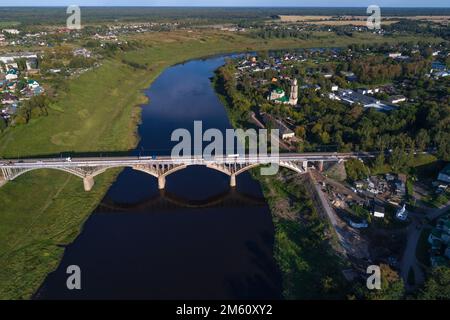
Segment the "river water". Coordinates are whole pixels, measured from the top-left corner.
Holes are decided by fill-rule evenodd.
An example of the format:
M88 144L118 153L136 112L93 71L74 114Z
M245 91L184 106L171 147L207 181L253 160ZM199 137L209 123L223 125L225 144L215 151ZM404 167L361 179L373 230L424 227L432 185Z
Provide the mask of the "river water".
M48 275L35 297L39 299L272 299L281 297L281 276L273 258L274 227L269 209L262 196L259 184L246 173L238 177L236 191L229 188L229 177L219 172L202 167L190 167L170 175L166 182L166 190L159 192L155 177L126 168L111 187L103 201L86 222L81 233L72 244L67 246L62 260L57 270ZM142 123L139 127L140 142L134 153L152 154L168 154L175 142L170 141L172 131L177 128L185 128L192 131L194 120L203 120L203 129L216 128L223 130L231 127L225 110L215 93L210 80L215 70L224 63L224 57L215 57L203 60L195 60L166 69L145 92L150 99L149 104L142 106ZM69 265L78 265L81 270L81 290L68 290L66 285L67 275L66 270Z

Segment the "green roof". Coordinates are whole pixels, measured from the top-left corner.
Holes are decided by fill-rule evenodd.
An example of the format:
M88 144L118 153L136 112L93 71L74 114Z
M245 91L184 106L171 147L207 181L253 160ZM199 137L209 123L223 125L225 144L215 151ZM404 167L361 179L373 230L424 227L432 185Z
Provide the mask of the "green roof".
M275 88L274 91L279 94L280 94L284 93L284 90L280 88Z
M283 96L283 97L275 99L275 101L284 102L288 102L289 100L289 98L285 96Z

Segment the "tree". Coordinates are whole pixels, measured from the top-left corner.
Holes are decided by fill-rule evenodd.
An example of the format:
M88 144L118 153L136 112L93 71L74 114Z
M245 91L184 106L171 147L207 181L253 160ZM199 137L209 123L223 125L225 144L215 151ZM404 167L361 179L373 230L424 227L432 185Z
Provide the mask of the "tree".
M297 126L295 130L295 132L296 136L300 139L304 139L306 136L306 130L304 126Z
M404 285L402 280L396 271L392 270L389 266L385 264L380 264L381 278L381 290L373 290L369 292L366 296L367 299L374 300L398 300L403 298L404 294Z
M432 272L430 276L425 283L424 288L419 295L419 299L430 300L443 299L447 300L450 299L450 267L436 267Z
M350 181L354 181L367 178L369 174L369 170L368 169L364 164L363 162L357 159L349 159L345 164L345 165L347 176Z
M392 152L390 158L390 163L394 172L399 172L403 169L407 162L409 157L408 158L408 153L401 147L396 147Z
M20 59L16 59L15 61L17 64L19 71L26 71L27 69L26 60L23 58L18 58Z
M420 129L415 139L415 143L418 151L424 151L428 144L429 144L430 140L429 136L426 130L424 129Z
M0 117L0 132L4 131L6 129L7 125L7 124L6 120L2 117Z

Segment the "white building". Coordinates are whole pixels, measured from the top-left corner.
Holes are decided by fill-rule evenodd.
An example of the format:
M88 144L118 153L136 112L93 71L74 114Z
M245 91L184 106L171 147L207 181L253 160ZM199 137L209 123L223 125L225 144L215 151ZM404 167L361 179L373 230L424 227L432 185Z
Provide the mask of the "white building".
M384 218L385 214L385 208L377 205L375 205L373 212L373 216L376 217L380 218Z
M406 102L407 98L405 96L399 95L395 95L397 96L393 96L388 99L389 102L394 104L403 103L401 102Z
M36 59L38 58L36 54L35 53L25 52L9 54L0 55L0 62L2 62L6 64L11 63L12 63L17 59Z
M396 213L397 220L398 219L402 221L405 221L406 220L408 216L406 210L406 204L404 204L402 208L399 209Z
M394 59L398 58L402 56L402 54L398 52L393 52L395 53L389 53L388 56L389 58L393 58Z
M2 32L5 33L11 34L13 35L17 35L21 32L19 30L15 29L3 29Z

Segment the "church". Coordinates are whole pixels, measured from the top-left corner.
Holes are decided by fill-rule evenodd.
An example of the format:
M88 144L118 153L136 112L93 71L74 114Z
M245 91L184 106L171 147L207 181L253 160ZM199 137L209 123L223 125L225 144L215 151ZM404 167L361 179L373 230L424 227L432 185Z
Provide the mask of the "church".
M298 102L298 84L297 79L294 79L291 83L290 95L289 98L286 95L284 90L280 88L276 88L272 90L268 98L268 100L278 104L287 104L292 106L296 106Z

